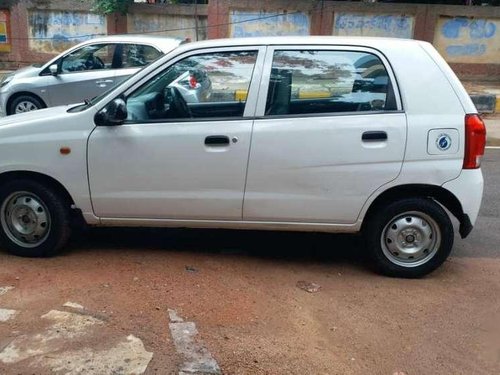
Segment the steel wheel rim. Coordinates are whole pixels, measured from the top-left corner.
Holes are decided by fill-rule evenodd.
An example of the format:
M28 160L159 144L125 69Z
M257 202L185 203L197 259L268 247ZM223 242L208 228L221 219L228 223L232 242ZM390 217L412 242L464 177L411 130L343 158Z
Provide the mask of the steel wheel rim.
M29 101L21 101L16 105L15 112L16 114L21 113L37 110L38 108L33 102Z
M441 242L441 231L436 221L431 217L424 213L416 211L410 211L398 215L391 219L382 231L381 240L381 246L384 254L389 261L399 266L410 268L419 266L426 263L434 257L440 248Z
M20 246L26 248L33 248L38 246L46 240L50 231L50 226L51 222L50 213L43 201L38 196L29 192L21 191L10 194L3 202L0 211L0 216L2 228L4 232L11 241Z

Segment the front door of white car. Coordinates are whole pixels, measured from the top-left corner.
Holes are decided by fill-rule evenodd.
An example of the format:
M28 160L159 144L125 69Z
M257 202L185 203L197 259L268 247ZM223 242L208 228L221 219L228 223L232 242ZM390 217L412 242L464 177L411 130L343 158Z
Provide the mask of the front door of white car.
M102 218L189 219L241 220L244 189L254 113L265 47L254 47L201 50L177 57L169 66L157 70L123 94L127 102L128 120L120 126L97 126L91 135L88 144L88 158L89 178L93 209L96 215ZM180 75L193 68L204 69L218 95L210 95L210 102L187 103L178 89L168 85ZM237 90L248 93L246 97L234 98Z
M375 51L362 48L336 47L284 47L268 48L254 126L245 195L243 220L348 224L355 223L362 207L372 193L398 176L403 162L406 139L406 122L393 76L384 57Z

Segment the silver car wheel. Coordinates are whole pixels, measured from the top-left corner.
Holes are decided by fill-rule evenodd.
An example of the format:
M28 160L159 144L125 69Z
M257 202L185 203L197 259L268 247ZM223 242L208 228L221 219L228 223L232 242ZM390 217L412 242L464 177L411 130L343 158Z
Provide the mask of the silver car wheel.
M29 192L21 191L10 194L4 201L0 210L0 217L2 228L9 239L18 245L25 248L32 248L38 246L47 239L50 229L50 214L44 202L37 196Z
M441 245L441 231L436 221L431 217L424 213L415 211L411 211L398 215L390 220L382 232L381 239L381 245L383 252L387 259L398 266L407 267L416 267L426 263L435 256Z
M15 113L17 114L31 111L40 109L34 104L34 103L28 100L18 102L15 108Z

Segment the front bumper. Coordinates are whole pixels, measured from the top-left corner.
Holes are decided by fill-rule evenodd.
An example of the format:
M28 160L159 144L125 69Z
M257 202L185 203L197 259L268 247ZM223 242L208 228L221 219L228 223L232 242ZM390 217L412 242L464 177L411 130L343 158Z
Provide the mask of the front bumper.
M3 92L0 91L0 117L3 117L7 115L6 110L6 102L7 94Z

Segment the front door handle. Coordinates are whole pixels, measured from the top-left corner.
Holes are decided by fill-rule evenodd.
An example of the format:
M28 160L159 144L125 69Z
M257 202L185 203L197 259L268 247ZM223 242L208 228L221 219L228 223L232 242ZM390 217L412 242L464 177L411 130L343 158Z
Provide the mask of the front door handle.
M385 141L389 138L388 137L387 133L384 131L367 131L362 134L362 141L366 142L375 141Z
M205 139L205 145L207 146L216 147L220 147L227 146L230 144L230 140L228 136L219 135L216 135L212 136L207 136Z
M104 88L102 87L107 87L108 84L112 84L114 81L110 79L106 79L108 80L100 80L96 81L96 83L98 86Z

